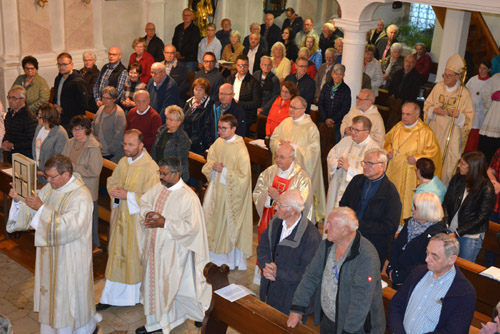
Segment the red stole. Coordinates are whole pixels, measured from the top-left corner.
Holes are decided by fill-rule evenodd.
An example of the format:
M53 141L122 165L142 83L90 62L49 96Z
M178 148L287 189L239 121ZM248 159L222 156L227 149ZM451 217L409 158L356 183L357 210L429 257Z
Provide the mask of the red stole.
M264 207L262 216L258 226L258 240L260 243L260 238L261 234L268 226L272 218L276 213L276 201L274 201L271 208ZM279 191L280 195L287 190L290 183L293 178L287 179L282 178L276 175L273 180L272 187Z

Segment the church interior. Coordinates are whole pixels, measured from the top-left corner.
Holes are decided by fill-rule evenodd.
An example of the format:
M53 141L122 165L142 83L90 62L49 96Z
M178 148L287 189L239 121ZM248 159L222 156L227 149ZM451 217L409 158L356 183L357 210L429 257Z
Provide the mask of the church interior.
M21 59L30 54L39 60L39 73L52 86L57 73L56 56L62 52L71 53L76 69L83 67L82 52L93 51L97 56L97 67L101 68L107 61L107 53L110 47L120 47L125 62L133 51L131 44L135 37L144 36L144 25L152 21L156 26L156 34L167 44L172 40L174 28L181 20L181 12L193 1L151 0L0 0L0 99L4 107L8 105L6 96L16 77L23 73ZM333 18L336 26L345 32L342 63L346 66L345 81L351 88L353 105L362 86L363 58L367 32L377 26L378 20L382 19L385 24L426 25L431 32L427 46L433 62L433 67L428 82L421 92L421 105L435 82L440 81L447 59L455 53L462 55L469 53L472 67L467 69L469 76L477 74L480 61L500 54L500 0L426 0L401 2L389 0L281 0L283 8L292 7L301 17L313 18L315 31L320 32L324 23ZM7 233L5 227L10 205L8 176L0 172L1 193L0 232L0 313L9 317L17 334L39 333L38 313L33 312L33 299L35 259L34 232ZM210 18L219 30L222 19L230 17L233 29L240 31L242 36L249 35L251 22L263 23L263 4L271 1L253 0L215 0L214 13ZM111 308L102 312L103 319L98 333L135 333L135 329L146 322L142 305L131 307ZM253 283L256 258L258 216L254 208L254 223L253 256L247 259L249 269L245 271L230 271L229 282L244 285L258 296L259 287ZM110 210L109 198L99 198L99 234L105 250L109 228ZM107 258L105 253L94 258L95 301L99 300L104 284L104 275ZM252 161L252 175L254 182L261 171L270 164L270 157L259 157ZM177 334L201 333L192 320L188 321L171 332ZM479 333L481 321L488 321L489 313L477 313L470 333ZM203 162L190 159L190 173L202 181L201 168ZM99 182L104 185L112 170L105 165ZM414 45L404 44L402 56L415 53ZM284 11L274 20L280 27L286 17ZM500 246L490 238L488 242L500 253ZM484 254L481 250L476 266L482 266ZM385 97L383 92L376 101L383 105ZM479 295L489 293L476 286ZM311 334L320 330L311 325ZM231 327L227 333L239 333ZM490 307L485 302L484 309Z

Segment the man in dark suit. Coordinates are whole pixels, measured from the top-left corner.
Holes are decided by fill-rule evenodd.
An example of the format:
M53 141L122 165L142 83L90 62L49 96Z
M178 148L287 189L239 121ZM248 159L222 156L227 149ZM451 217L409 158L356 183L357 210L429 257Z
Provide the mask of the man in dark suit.
M388 88L389 94L388 102L391 112L387 121L386 131L388 132L393 126L401 120L401 107L404 102L416 102L420 92L420 87L424 81L419 72L415 69L416 61L415 57L412 55L407 55L404 60L404 68L395 72Z
M261 25L261 34L264 38L266 41L269 52L272 47L276 42L281 41L281 31L279 27L275 24L274 23L274 15L270 13L266 13L264 21L265 23Z
M255 33L251 33L249 36L249 48L245 48L243 54L248 56L249 62L249 71L252 76L254 72L260 69L260 65L261 57L266 55L266 51L260 44L260 38L259 34Z
M234 100L245 110L246 128L248 134L250 130L249 127L257 121L257 108L261 107L262 97L262 92L260 84L253 76L249 74L249 63L247 55L241 55L237 57L236 66L237 71L235 75L230 75L228 82L232 84L234 88Z
M371 242L375 247L378 253L382 269L388 254L389 248L399 225L402 206L399 194L395 186L389 179L385 173L388 160L386 152L376 148L365 151L363 163L363 174L357 175L351 180L346 189L339 204L340 207L347 206L354 210L359 220L359 230L363 236Z
M294 39L296 33L303 30L303 21L302 17L298 16L293 8L290 7L286 9L286 13L285 13L287 18L284 21L282 27L282 32L285 28L289 27L292 28L292 34L289 39Z
M276 99L280 94L280 83L278 78L275 74L271 72L272 66L272 60L269 56L265 56L261 58L260 66L260 70L254 72L253 75L256 80L260 83L262 90L262 102L261 106L257 109L257 113L267 116L273 104Z
M166 45L163 52L165 60L163 62L165 65L166 72L170 77L174 79L177 84L179 88L180 105L184 105L187 97L187 93L190 87L189 81L188 72L185 66L175 58L176 50L175 46L171 45Z
M207 124L205 132L205 136L209 145L210 145L219 137L218 128L218 124L220 117L227 114L231 114L237 119L238 123L236 134L242 137L245 137L246 131L245 110L233 99L234 95L233 85L225 83L220 86L218 99L219 101L215 103L207 118Z

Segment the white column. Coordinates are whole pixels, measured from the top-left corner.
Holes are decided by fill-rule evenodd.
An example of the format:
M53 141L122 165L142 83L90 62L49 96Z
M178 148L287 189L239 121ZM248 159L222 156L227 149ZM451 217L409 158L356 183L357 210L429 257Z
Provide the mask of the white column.
M51 36L52 50L57 54L66 49L65 46L65 38L64 5L63 0L52 0L47 5L49 12L50 23L51 29Z
M376 26L377 22L375 21L356 22L343 19L335 19L336 26L342 27L344 31L342 63L346 68L346 71L344 80L351 90L352 104L353 107L356 103L355 98L361 88L363 68L364 58L364 52L366 41L366 32L370 29Z
M464 56L466 47L470 23L471 13L459 10L454 10L447 8L446 15L443 31L443 37L441 45L441 51L439 57L437 75L436 81L441 81L441 76L444 72L447 60L454 54L457 53L462 56Z

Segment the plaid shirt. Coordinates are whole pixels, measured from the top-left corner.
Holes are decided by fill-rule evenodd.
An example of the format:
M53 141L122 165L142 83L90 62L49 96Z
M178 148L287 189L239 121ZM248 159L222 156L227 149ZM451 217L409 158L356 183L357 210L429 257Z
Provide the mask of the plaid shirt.
M94 87L93 92L94 99L97 101L101 100L101 93L102 89L108 86L109 78L114 69L121 63L117 62L116 64L108 66L108 67L104 72L101 72L99 77ZM122 96L126 81L128 77L128 72L129 71L125 70L120 73L118 80L118 83L116 88L118 93L117 101L122 101Z
M141 90L145 90L146 86L143 82L139 81L132 83L128 77L127 77L121 101L127 100L127 96L130 100L134 101L133 96L135 91Z
M493 169L495 172L495 177L497 182L500 182L500 149L498 149L491 160L489 168ZM493 212L497 212L496 213L500 212L500 193L496 195L496 201L495 206Z

